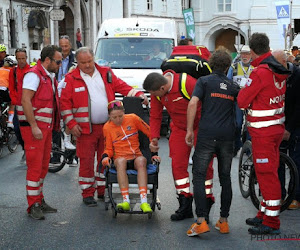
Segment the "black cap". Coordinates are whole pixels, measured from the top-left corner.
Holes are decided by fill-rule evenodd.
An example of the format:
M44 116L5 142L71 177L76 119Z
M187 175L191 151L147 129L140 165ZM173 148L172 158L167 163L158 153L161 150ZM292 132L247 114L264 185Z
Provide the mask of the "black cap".
M293 46L292 49L292 51L300 49L297 47L299 46Z

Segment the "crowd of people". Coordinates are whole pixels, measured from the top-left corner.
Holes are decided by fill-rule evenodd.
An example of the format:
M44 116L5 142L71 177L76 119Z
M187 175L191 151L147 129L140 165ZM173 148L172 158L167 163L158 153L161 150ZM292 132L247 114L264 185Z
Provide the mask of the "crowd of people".
M60 122L62 118L66 127L64 141L66 148L75 149L70 140L71 134L76 138L76 152L80 162L78 179L84 204L90 207L97 206L95 195L100 199L104 199L105 183L104 169L114 161L116 168L123 202L118 204L117 208L126 211L130 210L130 203L126 173L126 169L138 169L138 179L141 201L141 210L145 213L152 213L151 207L147 202L147 183L146 160L139 150L138 135L137 131L141 131L151 139L149 146L152 152L157 152L159 148L160 130L163 109L166 108L171 118L169 144L172 163L172 171L179 207L171 217L172 222L194 217L192 206L195 199L196 220L186 232L189 237L209 232L209 216L210 210L215 201L212 190L213 182L213 157L218 159L218 171L221 188L221 200L220 217L214 227L225 235L230 232L228 220L232 198L231 171L232 160L242 147L241 134L243 124L247 123L248 137L252 140L254 168L263 198L257 216L246 219L246 224L253 226L248 230L250 234L280 234L280 222L279 218L282 193L278 172L279 162L279 145L284 141L289 141L289 153L299 170L300 162L300 105L299 90L300 70L297 64L299 53L298 47L294 46L291 55L282 50L271 51L267 35L263 33L253 33L249 40L249 45L244 45L239 52L239 59L233 61L227 50L223 48L218 49L210 56L209 63L212 70L211 74L196 79L189 75L183 81L180 73L169 70L162 73L150 73L144 81L143 86L151 95L150 126L135 115L125 115L122 101L115 101L115 92L120 93L125 96L135 96L143 99L143 104L148 105L148 99L143 92L134 89L115 75L109 67L95 65L93 50L80 45L81 36L77 35L77 48L75 54L71 51L72 45L68 36L60 37L59 46L49 45L42 49L40 58L35 66L31 68L27 61L26 49L17 49L15 53L17 64L9 62L4 45L0 45L0 86L1 100L11 103L8 125L14 127L25 154L27 167L26 186L28 206L27 211L32 218L39 220L45 219L45 213L54 213L58 210L46 203L43 193L43 184L47 174L49 162L54 163L58 161L56 154L50 159L52 137L60 128ZM192 177L194 191L190 187L190 179L188 171L189 159L192 147L194 147ZM298 187L295 199L289 209L300 209L300 192ZM178 44L191 46L193 41L185 38ZM159 48L154 46L157 56L160 52ZM97 171L94 165L95 155L97 159Z

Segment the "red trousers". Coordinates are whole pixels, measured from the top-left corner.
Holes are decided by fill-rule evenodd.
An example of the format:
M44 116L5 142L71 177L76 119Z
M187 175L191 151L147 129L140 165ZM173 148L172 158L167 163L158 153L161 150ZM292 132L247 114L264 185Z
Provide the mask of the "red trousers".
M188 197L192 195L190 189L189 173L188 172L189 158L191 151L191 147L187 145L185 141L186 131L181 129L177 127L171 122L171 134L169 139L170 157L172 160L172 171L175 184L176 192L178 194L182 194ZM213 183L213 159L209 165L207 172L206 180L205 184L206 192L206 197L210 198L214 201L212 189ZM195 141L194 145L196 145L197 131L195 129L194 134Z
M52 129L40 129L43 135L43 139L39 140L35 139L32 134L30 126L21 126L20 128L23 140L24 140L24 148L26 156L27 170L27 174L26 179L27 181L26 186L28 206L27 212L30 208L35 202L41 204L43 197L43 183L48 171L49 164L50 158L52 138Z
M97 154L97 166L99 166L104 149L103 125L92 125L92 134L82 134L77 140L77 155L79 158L80 167L79 168L79 184L82 190L82 194L83 198L94 196L95 190L97 186L98 195L103 195L105 188L105 178L103 174L104 169L105 168L101 169L101 173L97 172L95 177L95 151Z
M255 169L255 171L260 189L263 197L263 201L261 203L260 209L257 215L258 218L263 219L263 224L272 228L279 229L280 225L279 215L280 211L281 191L281 185L278 176L279 159L280 155L279 150L279 146L282 140L282 133L277 135L268 137L252 137L252 144L253 158Z

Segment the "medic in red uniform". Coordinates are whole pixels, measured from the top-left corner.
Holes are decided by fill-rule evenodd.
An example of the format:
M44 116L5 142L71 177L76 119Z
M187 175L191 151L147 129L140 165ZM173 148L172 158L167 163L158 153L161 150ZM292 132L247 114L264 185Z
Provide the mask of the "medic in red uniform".
M283 138L285 117L284 112L284 99L286 87L286 81L289 71L273 58L269 50L269 39L265 34L259 33L254 33L251 37L249 43L251 50L253 60L252 65L256 67L251 74L246 87L239 92L238 99L239 108L248 110L247 121L247 126L252 139L253 158L255 170L259 185L263 198L259 211L255 218L246 219L246 224L256 226L247 230L252 234L278 234L280 226L279 216L280 212L281 188L278 176L279 158L279 146Z
M176 73L171 70L165 71L163 76L157 73L152 73L147 76L144 82L143 86L145 90L151 92L150 126L151 130L151 143L157 146L160 135L160 129L161 125L163 108L166 108L172 120L170 125L171 131L169 140L170 156L172 159L172 170L176 191L180 206L178 210L173 214L171 216L171 220L180 220L193 217L192 206L193 197L190 188L190 183L188 169L189 159L191 148L185 144L185 138L187 126L187 108L189 100L192 95L197 80L186 73ZM214 202L214 198L212 193L213 177L212 161L208 170L206 183L205 184L208 201L209 209ZM195 138L197 138L197 130L200 118L200 110L201 106L199 104L196 120L195 118L194 126Z

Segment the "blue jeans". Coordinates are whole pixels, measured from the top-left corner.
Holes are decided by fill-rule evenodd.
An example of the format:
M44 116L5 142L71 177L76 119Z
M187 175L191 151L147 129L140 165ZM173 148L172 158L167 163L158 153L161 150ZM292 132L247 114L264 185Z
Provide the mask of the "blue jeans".
M196 207L196 211L197 217L208 217L208 212L206 202L205 182L207 169L210 162L215 153L218 160L218 172L221 188L222 186L221 197L221 211L220 216L226 218L229 216L229 212L231 204L232 197L231 174L231 166L233 154L234 141L228 141L206 140L198 138L197 143L193 157L193 168L192 170L193 174L194 196Z

